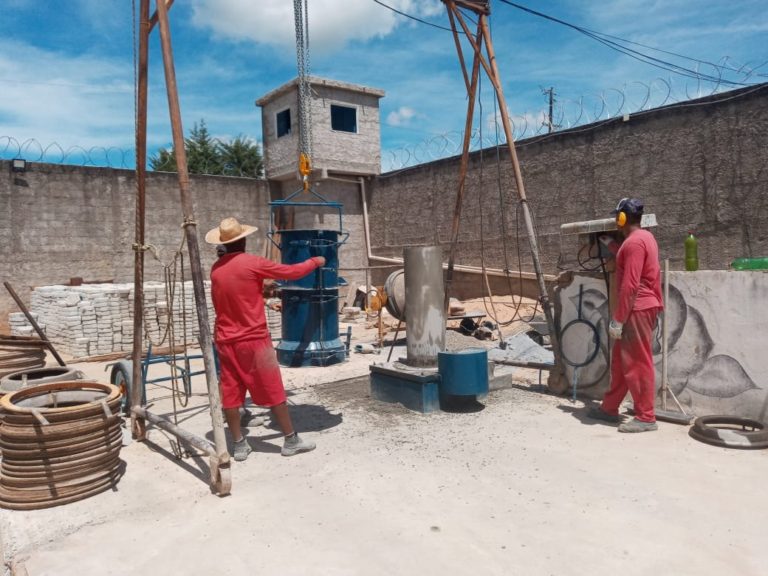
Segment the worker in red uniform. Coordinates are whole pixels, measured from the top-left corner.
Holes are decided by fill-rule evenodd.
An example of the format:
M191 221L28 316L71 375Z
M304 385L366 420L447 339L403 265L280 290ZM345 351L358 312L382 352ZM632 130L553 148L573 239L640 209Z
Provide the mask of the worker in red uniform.
M655 399L655 373L652 350L652 334L655 328L658 314L664 308L662 302L658 245L653 235L640 226L644 208L642 200L632 198L623 198L614 211L618 227L624 239L616 253L616 281L618 301L609 326L609 335L614 341L611 359L611 382L600 406L592 408L589 413L590 417L616 423L620 423L619 408L628 390L633 400L635 417L618 428L620 432L641 432L657 430L654 407ZM605 235L599 239L614 252L617 244Z
M215 338L219 359L223 410L234 442L234 460L244 461L252 450L241 430L240 411L247 391L256 405L269 407L273 418L285 436L282 455L289 456L315 449L315 443L300 438L294 429L287 406L285 390L265 317L265 306L262 292L265 279L298 279L325 265L325 258L318 256L294 265L279 264L261 257L245 253L246 237L256 231L257 227L244 225L231 217L221 221L220 225L206 233L205 240L210 244L223 246L227 249L211 267L211 294L216 315Z

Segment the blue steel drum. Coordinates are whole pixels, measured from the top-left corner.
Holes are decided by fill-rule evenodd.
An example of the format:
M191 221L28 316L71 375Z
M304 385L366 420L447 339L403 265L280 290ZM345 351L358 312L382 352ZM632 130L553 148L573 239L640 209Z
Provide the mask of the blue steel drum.
M440 388L440 394L448 396L473 396L487 394L489 389L488 366L488 357L487 350L483 348L472 348L463 350L438 352L438 371L441 377Z
M301 279L285 281L285 288L296 287L319 290L338 287L338 258L339 230L311 229L313 230L280 230L280 248L283 264L294 264L303 262L311 257L322 256L327 260L325 266L314 271Z
M315 290L286 286L281 290L282 310L282 339L276 348L278 361L281 365L293 367L306 366L325 366L345 361L346 357L346 348L339 338L338 319L338 289Z

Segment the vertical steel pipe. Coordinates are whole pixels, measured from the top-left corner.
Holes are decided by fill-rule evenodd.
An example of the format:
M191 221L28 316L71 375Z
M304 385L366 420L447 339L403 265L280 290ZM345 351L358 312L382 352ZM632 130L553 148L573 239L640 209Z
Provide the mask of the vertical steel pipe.
M146 167L148 92L148 66L149 22L150 0L141 0L139 20L139 57L137 75L136 114L136 191L134 251L134 307L132 365L132 379L133 385L130 390L130 404L133 409L141 405L143 395L142 368L141 360L143 345L143 320L144 298L143 289L144 267L145 219ZM145 423L143 418L131 410L131 422L132 436L139 441L145 438Z
M157 11L164 68L179 186L183 219L183 225L189 256L198 322L200 343L205 369L213 430L214 443L217 454L217 464L228 471L229 455L226 444L220 394L213 353L213 345L204 288L203 273L200 257L196 222L194 213L193 202L189 188L189 177L176 80L169 22L165 0L157 2ZM219 495L229 494L229 481L223 480L217 488Z
M446 330L446 313L444 305L445 291L442 266L442 249L438 246L410 247L404 249L405 273L405 300L406 314L407 364L414 366L436 366L438 352L445 350Z

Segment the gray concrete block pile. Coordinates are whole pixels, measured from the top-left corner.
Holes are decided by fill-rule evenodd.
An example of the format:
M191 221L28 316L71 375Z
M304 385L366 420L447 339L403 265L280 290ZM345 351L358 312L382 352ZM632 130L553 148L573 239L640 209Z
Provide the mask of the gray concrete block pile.
M79 286L54 285L36 288L31 295L30 313L60 353L78 358L133 350L133 317L134 295L132 283L121 284L90 284ZM144 284L144 348L169 346L172 337L176 345L183 344L197 345L199 331L192 282L174 283L169 291L164 283L148 282ZM33 329L22 313L11 313L9 320L12 335L34 335ZM210 282L204 282L210 323L212 329L215 316L210 295Z

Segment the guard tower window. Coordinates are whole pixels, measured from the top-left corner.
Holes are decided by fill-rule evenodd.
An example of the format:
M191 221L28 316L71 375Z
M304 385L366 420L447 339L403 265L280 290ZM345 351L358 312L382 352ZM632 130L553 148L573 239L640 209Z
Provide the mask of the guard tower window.
M287 109L277 113L276 117L277 133L277 138L287 135L291 134L291 120L290 109Z
M356 113L357 112L356 108L338 105L331 105L331 130L348 132L353 133L357 133Z

